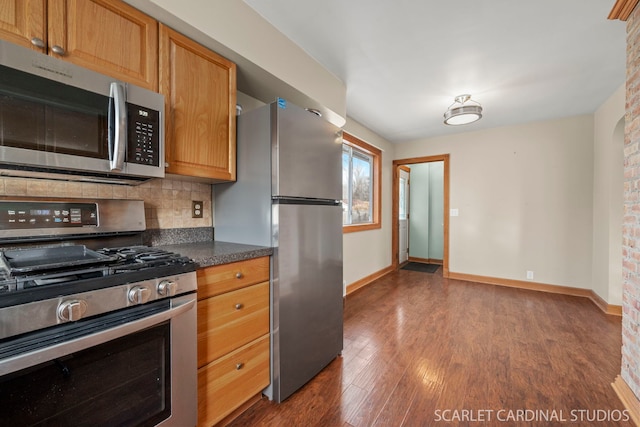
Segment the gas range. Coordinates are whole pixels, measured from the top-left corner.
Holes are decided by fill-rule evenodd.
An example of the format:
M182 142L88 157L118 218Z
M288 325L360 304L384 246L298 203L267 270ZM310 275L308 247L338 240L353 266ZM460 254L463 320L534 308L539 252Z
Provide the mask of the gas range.
M159 248L140 245L105 247L99 246L108 237L110 243L130 240L123 237L142 232L145 222L143 201L133 200L91 200L77 199L61 200L20 199L16 200L0 200L0 243L15 244L13 248L0 250L0 340L67 322L72 322L196 291L195 271L196 263L186 257ZM89 236L93 249L77 240Z
M6 425L77 425L78 421L95 427L147 425L167 427L178 427L197 424L197 364L196 263L178 254L141 244L145 225L144 202L139 200L59 199L7 199L0 197L0 402L0 417Z

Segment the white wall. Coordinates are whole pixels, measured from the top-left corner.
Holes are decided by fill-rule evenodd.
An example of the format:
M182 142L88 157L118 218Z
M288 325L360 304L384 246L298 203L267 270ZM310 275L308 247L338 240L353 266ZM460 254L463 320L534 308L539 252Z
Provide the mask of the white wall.
M593 211L594 219L593 242L593 290L609 304L622 305L622 238L624 157L623 152L624 136L625 94L624 84L594 113L594 190Z
M576 117L463 133L400 144L395 147L395 159L401 159L450 153L450 208L459 208L459 216L450 218L449 268L451 272L462 273L509 279L526 280L526 270L534 271L534 282L591 289L592 233L593 132L593 115L585 115Z
M357 122L347 117L347 122L344 128L347 132L372 145L382 149L382 208L381 217L382 227L379 229L347 233L343 235L344 264L343 273L344 279L347 285L390 266L392 262L391 256L392 250L391 242L392 190L392 164L394 153L394 146Z

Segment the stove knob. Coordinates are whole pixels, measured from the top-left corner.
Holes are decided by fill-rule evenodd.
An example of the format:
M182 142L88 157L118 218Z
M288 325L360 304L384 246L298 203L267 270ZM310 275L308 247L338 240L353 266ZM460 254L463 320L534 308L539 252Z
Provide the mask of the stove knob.
M128 294L128 298L131 303L138 304L143 304L149 301L150 296L150 292L149 288L142 286L135 286L129 290Z
M85 313L87 309L87 303L83 300L69 300L63 302L58 306L57 313L59 320L64 321L75 321L80 319Z
M158 284L157 289L158 294L162 296L175 296L178 287L176 282L169 280L163 280Z

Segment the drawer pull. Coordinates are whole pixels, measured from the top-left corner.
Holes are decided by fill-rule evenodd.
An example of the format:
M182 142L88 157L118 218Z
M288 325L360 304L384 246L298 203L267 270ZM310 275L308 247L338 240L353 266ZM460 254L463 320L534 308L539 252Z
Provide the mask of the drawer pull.
M236 366L236 370L240 370L244 367L244 363L237 363Z
M243 276L242 272L237 272L235 276L237 279L241 279Z
M238 310L242 310L240 309L244 308L244 305L241 303L239 303L235 305L235 309Z

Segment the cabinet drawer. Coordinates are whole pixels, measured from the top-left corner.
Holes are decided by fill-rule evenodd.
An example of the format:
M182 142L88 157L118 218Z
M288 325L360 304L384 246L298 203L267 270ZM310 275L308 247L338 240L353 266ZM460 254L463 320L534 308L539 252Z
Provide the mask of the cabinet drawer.
M269 281L199 301L197 310L198 342L198 363L199 367L232 351L269 332Z
M265 335L257 340L199 369L198 374L198 426L210 426L221 420L263 389L268 385L270 380L269 369L269 335Z
M202 299L217 295L254 284L269 280L269 256L227 264L208 267L197 270L198 282L198 299Z

